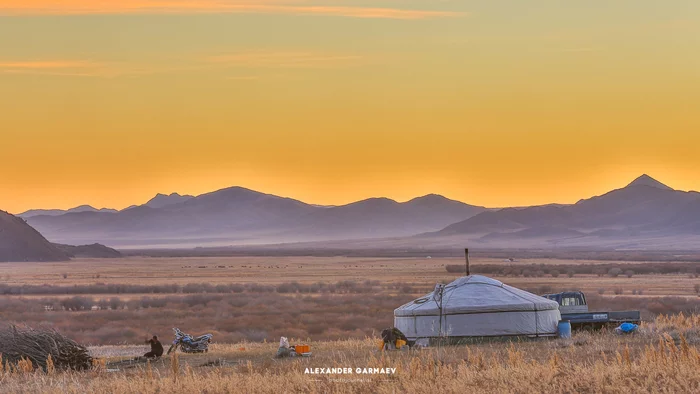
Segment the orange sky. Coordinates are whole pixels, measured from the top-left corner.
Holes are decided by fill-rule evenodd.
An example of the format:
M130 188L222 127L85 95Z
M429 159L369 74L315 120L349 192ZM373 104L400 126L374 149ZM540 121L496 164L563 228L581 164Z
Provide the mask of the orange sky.
M678 189L699 189L700 101L700 3L683 1L620 0L610 4L562 4L553 0L489 2L485 1L371 0L158 1L0 0L0 153L0 209L18 213L30 208L67 208L81 204L119 208L144 202L158 192L203 193L234 184L315 203L338 204L379 195L401 200L436 192L475 205L502 206L574 201L622 186L644 172Z

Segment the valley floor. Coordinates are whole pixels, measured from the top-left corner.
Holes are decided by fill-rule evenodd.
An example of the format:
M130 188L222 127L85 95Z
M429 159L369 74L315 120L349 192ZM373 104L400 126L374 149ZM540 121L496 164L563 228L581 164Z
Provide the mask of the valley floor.
M0 371L0 392L17 393L369 393L630 393L647 392L700 393L700 314L698 262L608 261L516 258L516 262L477 257L472 260L473 273L481 273L535 293L583 289L593 310L641 309L644 322L638 335L618 336L612 332L576 333L574 338L492 343L381 353L375 349L379 331L393 323L393 309L431 291L436 282L449 282L463 274L448 269L463 266L462 258L412 258L243 256L239 257L130 257L123 259L78 259L70 262L0 264L0 318L1 322L53 327L80 343L89 344L92 354L103 361L92 371L47 374L41 371L20 371L3 365ZM167 344L174 326L195 335L211 332L215 340L208 354L167 356L152 364L132 365L121 361L146 353L148 347L139 345L145 337L156 334ZM280 335L285 335L292 344L309 343L313 356L309 358L274 359ZM352 368L353 374L307 374L306 368ZM357 374L356 368L396 368L393 374Z
M208 354L167 356L153 363L114 368L115 363L145 351L139 347L98 347L90 349L95 356L104 358L107 364L98 364L93 371L49 374L40 371L24 372L3 370L0 374L0 386L3 392L28 393L277 393L286 392L323 393L453 393L461 392L498 393L654 393L658 392L691 393L700 391L700 315L660 318L644 325L638 334L619 336L609 331L575 334L573 338L494 343L405 351L377 352L375 339L311 342L312 358L274 359L277 343L214 344ZM306 368L351 368L352 374L308 374ZM365 374L365 369L380 373ZM301 342L291 338L292 344Z

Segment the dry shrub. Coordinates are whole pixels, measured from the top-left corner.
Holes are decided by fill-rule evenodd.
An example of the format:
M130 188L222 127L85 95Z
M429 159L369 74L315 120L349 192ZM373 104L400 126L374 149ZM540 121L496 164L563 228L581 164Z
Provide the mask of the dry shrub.
M624 269L632 271L637 275L662 274L687 274L693 277L698 277L697 271L700 263L696 262L667 262L651 263L645 262L643 263L633 263L625 264ZM556 268L562 272L566 272L571 271L575 274L605 276L612 269L620 269L618 275L624 274L618 263L590 263L584 264L572 263L570 264L557 264ZM506 266L499 264L478 264L472 265L472 271L487 275L492 275L516 268L522 270L526 269L535 272L543 268L543 264L510 264ZM454 272L464 272L464 265L454 265Z
M453 273L466 274L466 269L465 265L446 265L445 268L448 273Z
M62 335L54 330L37 330L29 328L19 328L13 325L0 330L0 353L2 357L0 362L8 362L12 364L16 364L19 369L24 371L28 369L27 362L32 369L36 367L48 371L56 368L66 370L66 369L79 370L89 369L92 364L92 358L85 347Z
M622 273L622 269L615 267L616 268L612 268L608 271L608 275L611 277L617 277Z

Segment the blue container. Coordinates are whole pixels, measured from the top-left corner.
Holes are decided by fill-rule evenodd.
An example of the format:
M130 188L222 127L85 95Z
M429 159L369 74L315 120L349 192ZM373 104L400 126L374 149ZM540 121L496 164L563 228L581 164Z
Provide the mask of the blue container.
M558 329L559 337L562 338L571 338L571 325L569 320L560 320L558 324Z

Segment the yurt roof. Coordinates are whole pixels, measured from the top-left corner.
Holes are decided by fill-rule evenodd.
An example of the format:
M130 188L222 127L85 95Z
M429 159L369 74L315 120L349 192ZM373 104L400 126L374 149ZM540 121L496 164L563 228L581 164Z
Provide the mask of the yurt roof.
M508 285L494 279L479 275L470 275L458 279L444 286L442 294L442 314L458 314L533 311L558 309L559 303ZM395 310L395 316L407 316L436 315L440 313L439 298L437 287L434 292L406 304Z

